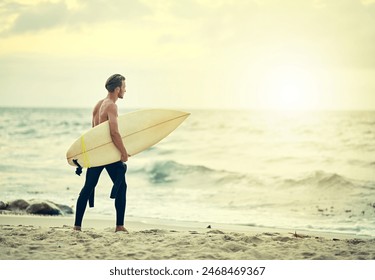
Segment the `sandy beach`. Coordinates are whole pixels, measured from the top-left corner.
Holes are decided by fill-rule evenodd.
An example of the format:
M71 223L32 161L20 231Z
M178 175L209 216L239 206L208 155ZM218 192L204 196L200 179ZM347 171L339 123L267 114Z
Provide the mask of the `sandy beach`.
M72 231L72 217L51 217L20 215L0 215L0 259L5 260L121 260L125 259L138 260L286 260L375 260L375 238L366 236L353 236L336 233L304 232L239 226L210 224L210 229L207 224L193 223L174 223L169 221L137 219L133 217L126 223L129 234L115 233L112 220L88 217L85 221L85 226L81 232Z

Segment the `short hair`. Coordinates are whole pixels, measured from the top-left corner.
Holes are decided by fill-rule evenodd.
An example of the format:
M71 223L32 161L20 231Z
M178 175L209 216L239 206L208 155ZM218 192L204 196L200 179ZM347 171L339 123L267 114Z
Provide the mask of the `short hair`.
M109 92L113 92L117 87L121 87L122 85L122 81L126 80L125 79L125 77L120 74L115 74L111 76L106 80L105 87Z

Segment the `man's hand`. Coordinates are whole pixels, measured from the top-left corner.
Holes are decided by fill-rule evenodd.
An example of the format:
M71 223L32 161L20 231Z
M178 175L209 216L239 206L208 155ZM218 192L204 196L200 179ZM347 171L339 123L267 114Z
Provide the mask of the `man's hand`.
M128 161L128 157L129 157L131 156L126 153L123 154L121 154L121 161L123 162L127 162Z

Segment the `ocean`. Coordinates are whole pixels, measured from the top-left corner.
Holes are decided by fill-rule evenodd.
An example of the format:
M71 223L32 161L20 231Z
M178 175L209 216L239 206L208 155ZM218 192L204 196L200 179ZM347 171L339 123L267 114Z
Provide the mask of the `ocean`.
M129 159L127 177L128 186L126 216L134 218L156 218L165 220L231 224L286 229L291 231L306 230L323 231L375 236L375 111L276 112L256 111L188 110L192 115L170 135L155 146ZM75 175L75 168L67 164L65 154L71 143L91 126L91 109L37 108L0 108L0 200L5 202L20 198L27 199L46 199L73 207L84 182L85 172L80 176ZM87 208L86 215L90 213L114 218L114 201L109 198L112 183L104 170L96 189L95 208ZM120 113L131 111L121 109Z

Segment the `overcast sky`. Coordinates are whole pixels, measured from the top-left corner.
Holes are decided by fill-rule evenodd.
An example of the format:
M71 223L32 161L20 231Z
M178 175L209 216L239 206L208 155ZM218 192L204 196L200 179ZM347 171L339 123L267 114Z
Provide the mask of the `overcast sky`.
M142 108L147 107L192 108L234 108L299 110L312 109L375 109L375 0L175 0L58 0L52 1L22 0L16 1L0 0L0 106L28 106L93 107L97 100L106 96L105 81L112 73L121 73L127 77L127 94L118 107Z

